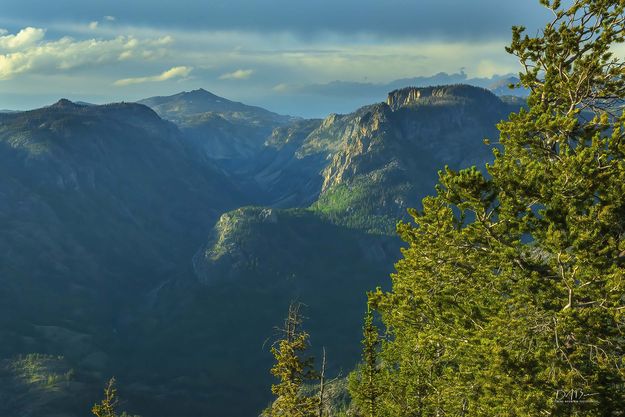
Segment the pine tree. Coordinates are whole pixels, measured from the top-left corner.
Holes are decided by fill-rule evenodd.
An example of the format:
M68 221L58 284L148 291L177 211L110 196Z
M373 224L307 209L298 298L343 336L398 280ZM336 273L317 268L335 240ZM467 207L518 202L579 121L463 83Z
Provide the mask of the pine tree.
M131 415L124 411L119 415L117 414L117 410L119 403L119 398L117 394L116 381L113 376L108 382L104 390L104 397L99 404L95 404L92 408L92 414L97 417L141 417L137 415Z
M351 373L349 377L349 390L352 397L352 406L356 409L359 416L366 417L380 417L379 408L379 404L382 394L383 389L380 369L378 361L378 351L380 347L380 339L378 330L374 323L374 318L372 310L368 308L364 321L362 347L363 345L362 363L357 370Z
M271 350L276 360L275 364L270 371L280 381L272 386L272 393L277 397L264 414L269 417L311 417L316 416L319 409L318 403L319 398L315 396L308 396L304 394L302 389L306 381L317 381L317 375L313 368L313 358L303 356L309 346L309 335L300 328L302 321L300 310L300 304L292 303L289 308L289 312L282 330L283 338L274 345Z
M508 51L518 57L523 68L519 83L531 91L527 107L499 125L500 137L493 164L486 166L486 173L475 168L441 171L436 195L424 199L422 211L410 210L414 223L399 223L397 232L408 245L396 267L391 292L375 291L369 301L378 310L392 340L380 352L385 378L385 399L379 412L391 416L625 416L625 372L622 366L625 349L625 140L623 104L625 97L625 64L613 55L615 45L625 42L625 0L576 0L567 8L558 1L540 1L552 11L554 18L537 37L527 36L522 27L515 27Z
M104 397L99 404L95 404L92 408L92 413L97 417L117 417L116 409L119 403L119 399L117 395L117 390L115 384L116 383L115 378L111 378L108 382L104 390Z

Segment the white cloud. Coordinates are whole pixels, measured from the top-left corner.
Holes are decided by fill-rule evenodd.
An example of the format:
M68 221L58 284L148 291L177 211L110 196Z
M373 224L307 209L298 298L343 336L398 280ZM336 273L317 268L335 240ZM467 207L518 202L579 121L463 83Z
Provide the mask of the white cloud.
M129 78L122 79L115 81L114 85L119 86L125 86L135 84L139 84L149 82L160 82L165 81L176 78L183 78L188 76L192 70L192 67L183 66L177 66L165 71L158 75L152 76Z
M1 28L0 29L0 35L4 35L9 32L8 31L8 30Z
M169 35L167 35L159 37L153 42L158 45L164 45L162 46L168 45L174 42L174 41L173 37Z
M163 37L155 39L140 39L133 37L121 36L111 39L88 39L78 41L69 37L48 41L44 41L45 30L34 28L26 28L14 35L0 36L0 80L6 80L25 73L43 73L50 75L66 70L82 67L95 68L128 60L133 58L155 60L167 55L168 47L174 40L170 37Z
M337 80L381 82L418 75L430 75L442 71L452 73L464 66L469 77L493 75L497 73L518 71L518 63L504 51L504 46L510 42L507 38L478 41L455 41L432 38L424 39L411 38L391 39L377 36L371 33L345 34L328 32L312 38L303 39L290 32L222 31L163 29L146 26L105 25L101 22L98 28L98 35L114 37L121 32L140 38L166 38L172 35L176 41L176 47L168 58L168 62L183 62L196 68L204 67L221 68L222 72L211 76L224 81L252 78L270 91L274 85L284 82L295 84L305 82L322 83ZM69 27L56 26L54 30L81 33L88 37L91 33L85 25ZM250 67L256 69L251 73L246 73ZM141 54L133 54L134 58L140 59Z
M276 85L272 88L273 91L280 92L285 92L289 91L291 87L287 84L285 83L281 83Z
M302 39L290 33L269 33L226 31L173 31L177 46L176 59L197 67L211 62L224 70L216 76L222 80L239 80L249 75L241 72L250 67L256 70L249 76L271 90L274 85L282 83L297 84L303 81L321 83L337 80L358 81L365 80L381 83L396 79L435 74L442 71L452 73L464 66L469 77L482 76L491 76L497 73L519 71L516 59L507 54L504 48L508 43L508 39L495 39L479 42L470 42L429 39L409 39L397 40L380 38L368 33L350 36L329 33L310 39ZM144 36L153 35L147 28ZM487 63L498 63L496 67ZM240 70L230 73L232 68ZM255 76L262 72L263 77Z
M221 80L242 80L250 78L250 77L254 72L254 70L248 69L244 70L242 69L238 69L238 70L228 73L223 74L218 78Z
M101 23L105 24L104 25L105 27L106 23L108 23L116 21L116 17L108 15L107 16L103 16L101 20L99 21L92 21L87 25L90 30L96 30L102 28Z
M7 35L5 30L0 31L3 36L0 36L0 51L5 50L17 50L29 47L35 44L43 39L45 35L45 30L38 28L28 27L21 30L16 34L11 34Z

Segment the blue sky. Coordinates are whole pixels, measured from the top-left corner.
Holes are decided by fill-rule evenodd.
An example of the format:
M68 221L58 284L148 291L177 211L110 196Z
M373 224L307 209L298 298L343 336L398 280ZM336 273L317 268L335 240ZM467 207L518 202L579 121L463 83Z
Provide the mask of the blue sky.
M130 101L150 96L171 94L201 87L225 97L267 107L278 112L317 117L335 111L346 111L364 98L354 96L350 89L328 89L327 83L335 85L386 85L394 80L464 71L467 77L489 77L518 71L516 61L505 53L504 46L509 42L511 25L522 24L534 33L550 16L535 0L318 0L305 2L296 0L176 0L88 0L3 0L0 21L0 108L21 109L46 105L62 97L93 102Z

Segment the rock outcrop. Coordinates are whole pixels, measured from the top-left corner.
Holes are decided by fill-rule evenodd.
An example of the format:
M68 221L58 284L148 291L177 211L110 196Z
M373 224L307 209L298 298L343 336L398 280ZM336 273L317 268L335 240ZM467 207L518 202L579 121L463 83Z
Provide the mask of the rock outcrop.
M477 100L488 103L490 105L497 103L499 100L493 93L486 89L462 84L452 85L425 87L421 88L415 87L409 87L393 91L388 94L387 101L387 105L394 111L407 106L422 104L431 104L456 101L469 100Z

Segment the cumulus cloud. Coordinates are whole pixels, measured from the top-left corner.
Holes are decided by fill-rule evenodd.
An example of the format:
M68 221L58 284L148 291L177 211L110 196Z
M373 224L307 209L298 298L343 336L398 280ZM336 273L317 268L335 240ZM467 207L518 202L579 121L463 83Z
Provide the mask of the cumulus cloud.
M183 78L188 76L192 70L192 67L182 66L176 66L178 67L173 67L166 71L165 71L158 75L141 77L129 78L121 79L116 81L113 85L120 86L125 86L135 84L139 84L149 82L161 82L176 78Z
M238 69L238 70L228 73L223 74L218 78L221 80L242 80L250 78L250 77L254 72L254 70L248 69Z
M111 22L116 20L116 17L114 16L106 15L108 16L104 16L104 20L109 21Z
M91 22L90 22L88 26L89 26L90 29L94 30L98 28L99 22L97 21L93 21Z
M164 37L153 39L140 39L130 36L120 36L110 39L96 39L76 40L69 37L48 41L44 40L45 30L36 28L24 28L16 34L0 36L0 80L5 80L27 73L38 73L53 74L66 70L82 67L91 68L135 58L143 60L156 59L163 56L167 53L167 48L174 40L170 37Z
M3 50L19 50L33 45L42 40L45 35L45 30L38 28L28 27L21 30L16 34L10 34L5 30L0 30L0 41L0 52Z

